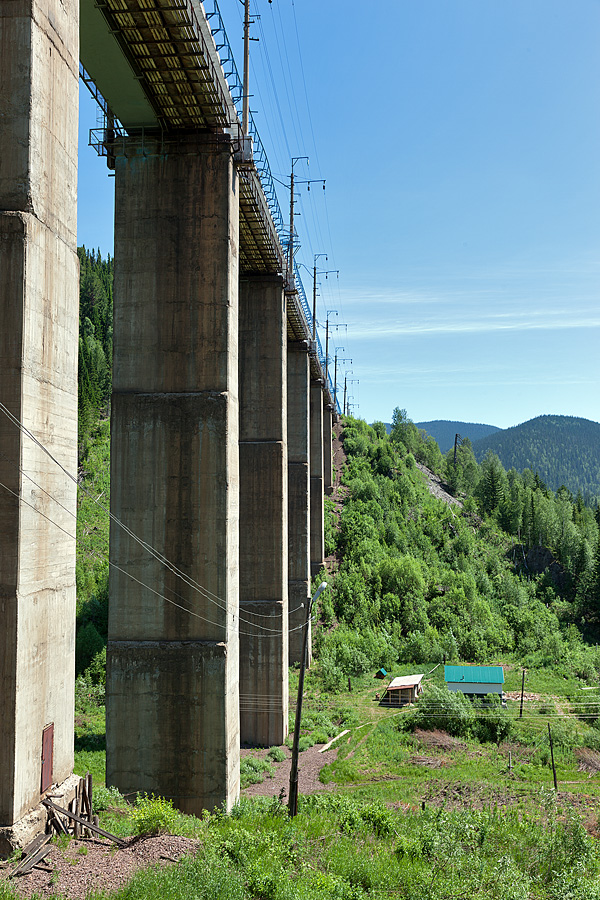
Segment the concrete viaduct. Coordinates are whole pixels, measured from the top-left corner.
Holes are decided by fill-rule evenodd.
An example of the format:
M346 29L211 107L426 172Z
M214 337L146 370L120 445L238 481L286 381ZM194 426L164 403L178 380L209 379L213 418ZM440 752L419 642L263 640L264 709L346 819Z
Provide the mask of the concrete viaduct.
M323 495L331 486L332 389L325 382L323 356L311 338L311 314L286 256L284 229L262 144L242 134L235 67L225 61L227 44L217 7L206 10L198 0L2 0L0 7L0 581L0 842L10 843L50 787L68 781L73 763L76 484L68 475L77 472L78 271L76 228L79 63L106 116L95 143L115 173L114 353L111 440L110 604L107 680L107 781L127 793L139 790L168 796L185 812L232 805L239 794L239 742L266 745L283 743L288 731L288 661L298 660L310 578L324 560Z

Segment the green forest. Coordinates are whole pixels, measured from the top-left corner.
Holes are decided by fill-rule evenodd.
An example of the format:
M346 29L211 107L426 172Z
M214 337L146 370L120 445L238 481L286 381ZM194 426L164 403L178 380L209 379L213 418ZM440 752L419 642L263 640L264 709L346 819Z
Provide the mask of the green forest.
M507 469L515 468L519 471L530 469L538 473L547 485L555 490L565 486L575 495L580 493L590 504L600 497L600 424L586 419L567 416L543 415L514 427L495 432L472 442L476 457L481 461L489 449L495 452Z
M306 679L299 762L312 746L337 737L338 756L323 766L319 778L326 792L302 796L294 820L268 782L289 756L290 743L242 757L241 786L264 781L266 797L242 798L229 815L217 810L199 820L179 813L162 798L123 798L115 788L105 788L104 696L108 600L109 413L112 318L112 261L81 249L80 412L77 589L76 772L92 771L102 825L121 837L165 833L194 837L198 851L162 871L142 871L111 898L157 897L277 900L393 898L447 900L463 897L485 900L600 900L600 850L597 843L600 759L600 701L597 690L600 667L600 553L598 508L563 487L553 492L534 469L506 469L491 450L479 463L468 440L446 455L397 407L389 436L385 424L344 417L339 430L345 456L333 497L326 499L326 547L328 562L313 583L328 582L313 623L314 659ZM472 702L445 689L443 662L501 664L505 671L507 702ZM383 666L391 676L424 672L425 692L416 705L393 713L378 702L373 674ZM293 725L298 669L290 669L290 721ZM519 715L518 693L523 676L527 692L526 713ZM0 880L0 899L16 897ZM556 769L558 792L552 789L552 763Z
M374 665L425 660L480 663L512 658L528 668L543 667L573 672L594 682L600 661L596 645L600 616L600 551L598 538L599 514L564 489L552 493L532 471L505 470L496 455L490 451L479 466L467 440L459 447L455 464L453 450L443 457L436 443L424 434L397 408L389 437L382 422L369 427L364 421L346 419L342 436L348 459L343 478L347 491L337 528L328 527L329 549L340 561L328 600L323 601L323 621L340 623L331 631L322 630L317 640L320 666L329 685L341 684L345 675L362 673ZM439 474L460 504L451 505L430 495L418 463Z

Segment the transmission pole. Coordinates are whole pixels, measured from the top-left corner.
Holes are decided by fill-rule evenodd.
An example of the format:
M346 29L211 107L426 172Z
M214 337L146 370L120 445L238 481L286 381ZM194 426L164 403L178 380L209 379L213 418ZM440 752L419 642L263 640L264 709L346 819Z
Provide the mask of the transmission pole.
M335 358L334 381L334 395L333 397L334 409L337 409L337 372L338 354L341 350L345 352L345 347L338 347L336 351ZM340 358L340 362L348 362L353 363L352 359L348 358Z
M317 288L317 259L322 256L325 256L326 262L328 259L327 255L323 253L314 255L313 276L313 310L312 333L312 341L316 342L316 310Z
M328 387L328 363L329 355L328 357L329 339L329 315L335 313L336 317L338 315L337 311L333 310L328 310L326 316L326 338L325 361L325 386Z
M249 34L250 26L250 17L249 4L250 0L245 0L244 33L244 62L243 85L243 114L242 129L244 138L248 135L249 127L249 44L250 38Z

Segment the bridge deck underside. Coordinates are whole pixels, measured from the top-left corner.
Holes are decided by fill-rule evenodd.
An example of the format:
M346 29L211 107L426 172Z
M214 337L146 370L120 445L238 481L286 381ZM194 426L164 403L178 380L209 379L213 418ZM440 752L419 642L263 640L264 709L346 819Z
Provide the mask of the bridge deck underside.
M143 133L170 135L192 131L227 132L239 139L238 154L242 156L241 127L213 37L199 0L80 0L82 24L81 56L83 65L128 135ZM285 284L289 282L286 257L255 164L248 162L239 165L240 205L240 270L246 274L282 274ZM286 292L288 338L294 341L310 339L310 328L298 292ZM110 121L99 144L105 143L104 151L110 156L110 141L117 138ZM313 365L315 377L320 367L316 357ZM115 41L119 48L117 61ZM125 82L130 72L129 87Z
M201 29L192 3L187 0L102 0L98 4L114 36L132 67L135 77L139 79L160 123L165 130L227 128L231 123L231 100L227 96L223 76L217 70L214 42Z

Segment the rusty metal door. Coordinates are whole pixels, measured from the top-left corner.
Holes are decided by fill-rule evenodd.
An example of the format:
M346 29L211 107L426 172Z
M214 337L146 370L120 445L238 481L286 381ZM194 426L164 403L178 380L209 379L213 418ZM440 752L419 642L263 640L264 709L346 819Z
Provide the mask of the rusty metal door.
M43 728L42 738L41 783L41 792L43 793L50 788L52 783L53 767L53 752L54 730L54 722Z

